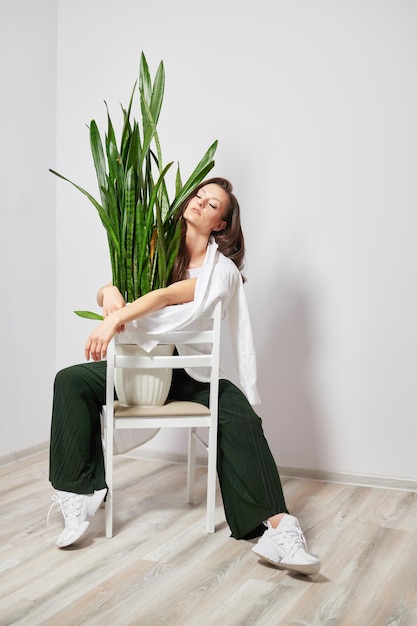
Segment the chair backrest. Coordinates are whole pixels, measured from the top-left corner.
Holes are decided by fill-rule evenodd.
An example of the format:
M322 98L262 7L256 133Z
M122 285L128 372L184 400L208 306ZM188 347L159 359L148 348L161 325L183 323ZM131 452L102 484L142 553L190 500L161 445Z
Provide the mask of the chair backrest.
M204 325L208 324L208 329L198 330L195 323L183 329L169 332L161 339L160 344L171 344L177 346L180 354L158 356L147 354L135 356L117 354L115 348L115 338L111 341L108 347L107 360L106 404L111 406L114 393L115 368L137 368L141 369L178 368L205 368L210 378L210 408L217 406L218 398L220 346L221 311L221 302L218 302L211 312L199 319L209 320ZM118 343L124 343L122 334L118 339ZM198 350L204 346L204 353Z

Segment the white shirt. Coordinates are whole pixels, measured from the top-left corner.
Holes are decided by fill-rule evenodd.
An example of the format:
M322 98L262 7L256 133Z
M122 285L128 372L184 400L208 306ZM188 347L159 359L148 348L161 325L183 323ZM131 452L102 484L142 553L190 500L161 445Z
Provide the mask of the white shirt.
M231 340L240 382L244 392L251 404L259 404L260 400L256 385L256 357L248 308L241 275L235 264L218 251L216 242L212 239L208 246L205 258L197 279L194 301L185 304L168 306L148 314L126 325L126 329L120 338L124 343L136 343L148 352L160 341L165 333L182 328L193 323L197 326L202 315L213 307L217 301L221 300L223 313L228 313ZM187 372L197 380L209 381L199 372L191 369ZM181 353L181 346L177 348Z

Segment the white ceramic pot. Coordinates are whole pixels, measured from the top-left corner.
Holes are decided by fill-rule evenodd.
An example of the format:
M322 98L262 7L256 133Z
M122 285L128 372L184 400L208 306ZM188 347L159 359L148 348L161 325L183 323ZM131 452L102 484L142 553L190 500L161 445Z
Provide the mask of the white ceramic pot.
M172 378L172 369L168 368L164 368L148 370L143 370L131 368L125 368L121 369L116 369L115 382L116 393L121 404L129 406L133 405L138 406L160 406L164 404L168 395ZM130 344L115 344L116 354L121 354L130 356L135 355L147 354L143 349L136 345ZM162 344L157 346L149 353L153 355L169 355L173 353L174 347L173 345Z

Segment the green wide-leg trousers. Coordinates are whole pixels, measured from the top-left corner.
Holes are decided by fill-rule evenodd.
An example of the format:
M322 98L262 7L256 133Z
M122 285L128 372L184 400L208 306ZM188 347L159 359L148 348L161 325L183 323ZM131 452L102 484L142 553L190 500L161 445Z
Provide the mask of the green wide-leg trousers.
M262 430L261 419L254 411L243 393L231 382L221 378L219 389L219 417L217 469L226 518L233 537L238 539L262 534L262 521L275 514L287 511L277 468ZM100 425L100 410L105 401L106 362L77 364L58 372L55 378L50 449L50 481L55 489L78 493L89 493L106 487ZM208 405L208 384L195 381L182 370L174 370L170 398L193 400Z

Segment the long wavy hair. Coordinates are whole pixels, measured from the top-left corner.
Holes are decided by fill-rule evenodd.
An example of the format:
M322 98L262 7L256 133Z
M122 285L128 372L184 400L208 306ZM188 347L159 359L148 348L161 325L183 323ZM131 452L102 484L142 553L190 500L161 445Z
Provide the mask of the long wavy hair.
M176 282L187 278L187 272L190 260L190 256L185 243L185 236L187 228L187 223L182 217L185 210L190 200L197 195L198 191L207 184L216 184L226 191L229 200L227 208L222 218L226 223L225 229L218 231L213 231L211 236L217 241L219 251L224 255L233 261L241 273L244 265L245 247L244 238L241 226L240 217L240 208L236 197L233 193L233 186L227 179L216 177L201 182L185 199L181 205L177 214L177 219L181 220L181 242L178 255L174 263L170 278L170 283ZM242 281L246 280L242 274Z

